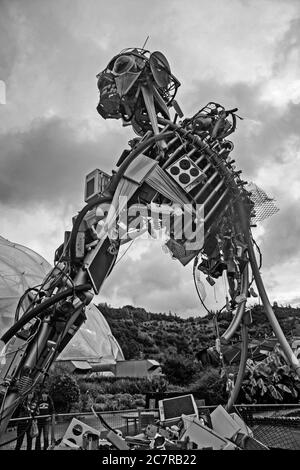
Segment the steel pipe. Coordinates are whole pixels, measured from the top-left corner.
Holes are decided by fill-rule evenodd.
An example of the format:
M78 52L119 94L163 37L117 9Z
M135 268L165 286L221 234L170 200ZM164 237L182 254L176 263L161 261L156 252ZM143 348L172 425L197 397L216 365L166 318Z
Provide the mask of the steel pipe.
M249 286L249 276L248 263L244 269L242 276L242 284L241 295L245 295L246 299L238 305L237 311L232 320L226 331L222 335L223 342L227 343L235 333L241 322L244 314L247 301L247 295Z
M237 376L234 387L226 405L225 408L227 412L230 412L238 397L242 384L245 373L247 360L248 356L248 326L244 318L241 324L241 341L242 339L241 357Z
M248 253L254 279L268 319L286 357L298 376L300 377L300 364L296 356L292 350L283 332L272 308L268 297L260 274L255 255L251 234L248 220L245 212L245 208L242 202L239 202L238 208L246 241L248 246Z

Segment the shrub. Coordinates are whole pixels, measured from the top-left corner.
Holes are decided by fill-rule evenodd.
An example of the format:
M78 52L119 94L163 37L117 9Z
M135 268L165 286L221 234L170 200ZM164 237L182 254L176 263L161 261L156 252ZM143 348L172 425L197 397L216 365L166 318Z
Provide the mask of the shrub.
M59 375L54 375L50 382L49 388L49 392L53 400L56 412L70 412L72 407L74 405L79 403L80 397L80 390L78 385L76 379L69 374L65 373Z
M195 365L193 361L188 359L183 356L178 356L175 358L170 357L166 359L163 365L163 371L166 377L171 384L179 384L177 385L189 384L192 380L196 371Z
M284 355L279 347L275 347L274 351L270 353L265 361L257 363L251 360L247 360L247 367L239 399L245 402L252 403L277 403L288 402L286 403L298 402L299 390L299 378L293 370L291 366L287 364Z
M201 372L201 376L190 385L189 390L190 392L195 394L205 400L206 405L212 405L226 403L228 398L228 395L226 391L226 378L220 376L219 370L214 368L207 368L205 371Z
M145 397L141 394L137 394L133 396L134 408L141 407L145 407L146 403Z

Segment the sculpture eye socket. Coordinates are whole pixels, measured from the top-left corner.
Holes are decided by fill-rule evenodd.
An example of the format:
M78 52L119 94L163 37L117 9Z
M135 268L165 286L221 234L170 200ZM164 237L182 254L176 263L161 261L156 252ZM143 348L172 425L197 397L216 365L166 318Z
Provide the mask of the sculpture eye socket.
M159 51L156 51L151 54L149 61L151 71L155 80L159 87L163 88L167 87L170 81L170 73L171 73L169 64L165 56Z
M135 62L133 58L133 57L128 56L124 55L118 58L115 62L113 69L113 73L116 75L121 75L130 71L135 71L136 67L135 66Z

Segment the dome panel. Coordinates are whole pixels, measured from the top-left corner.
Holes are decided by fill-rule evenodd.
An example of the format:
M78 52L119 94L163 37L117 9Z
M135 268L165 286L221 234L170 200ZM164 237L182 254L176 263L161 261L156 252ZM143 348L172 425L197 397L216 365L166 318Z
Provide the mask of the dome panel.
M13 243L0 236L0 334L2 335L7 329L11 327L14 322L15 312L19 299L26 289L39 285L50 270L51 266L44 258L32 250L19 244Z
M124 357L121 348L113 335L105 318L95 304L90 304L87 308L85 313L87 317L86 321L80 328L69 343L58 357L57 360L97 360L97 362L102 362L124 360Z
M50 271L52 267L44 258L32 250L21 245L13 243L0 236L0 336L12 326L14 322L16 308L19 300L26 289L39 285ZM85 311L87 319L68 344L59 356L57 360L93 360L111 362L124 359L122 351L117 341L112 334L109 326L105 318L98 308L94 304L90 304Z

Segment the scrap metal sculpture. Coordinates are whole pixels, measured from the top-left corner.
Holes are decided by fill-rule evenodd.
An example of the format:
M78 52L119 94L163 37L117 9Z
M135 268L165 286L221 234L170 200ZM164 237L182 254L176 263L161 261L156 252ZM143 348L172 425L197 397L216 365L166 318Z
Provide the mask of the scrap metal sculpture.
M210 102L189 118L184 118L175 96L180 83L172 73L166 57L161 53L136 48L124 50L113 58L105 69L97 76L100 99L97 110L104 119L121 119L124 125L131 125L136 134L122 154L111 176L97 170L87 176L85 199L87 204L73 219L72 232L66 232L64 243L56 250L54 267L39 288L24 293L19 303L14 324L1 338L4 346L0 376L1 413L1 431L5 429L16 407L36 384L45 379L53 362L85 320L85 309L114 267L120 246L148 230L153 237L157 230L164 230L168 239L166 244L172 256L184 265L194 259L194 276L205 275L209 284L213 285L216 279L225 274L228 280L229 290L227 309L232 312L232 322L221 339L228 342L241 324L244 346L238 378L227 405L228 410L236 399L243 376L247 352L245 312L249 289L249 272L250 268L269 320L286 356L299 376L300 366L280 327L269 302L260 274L255 255L251 230L257 206L260 219L278 209L258 188L243 181L230 156L234 146L228 138L236 129L237 109L227 110L218 103Z

